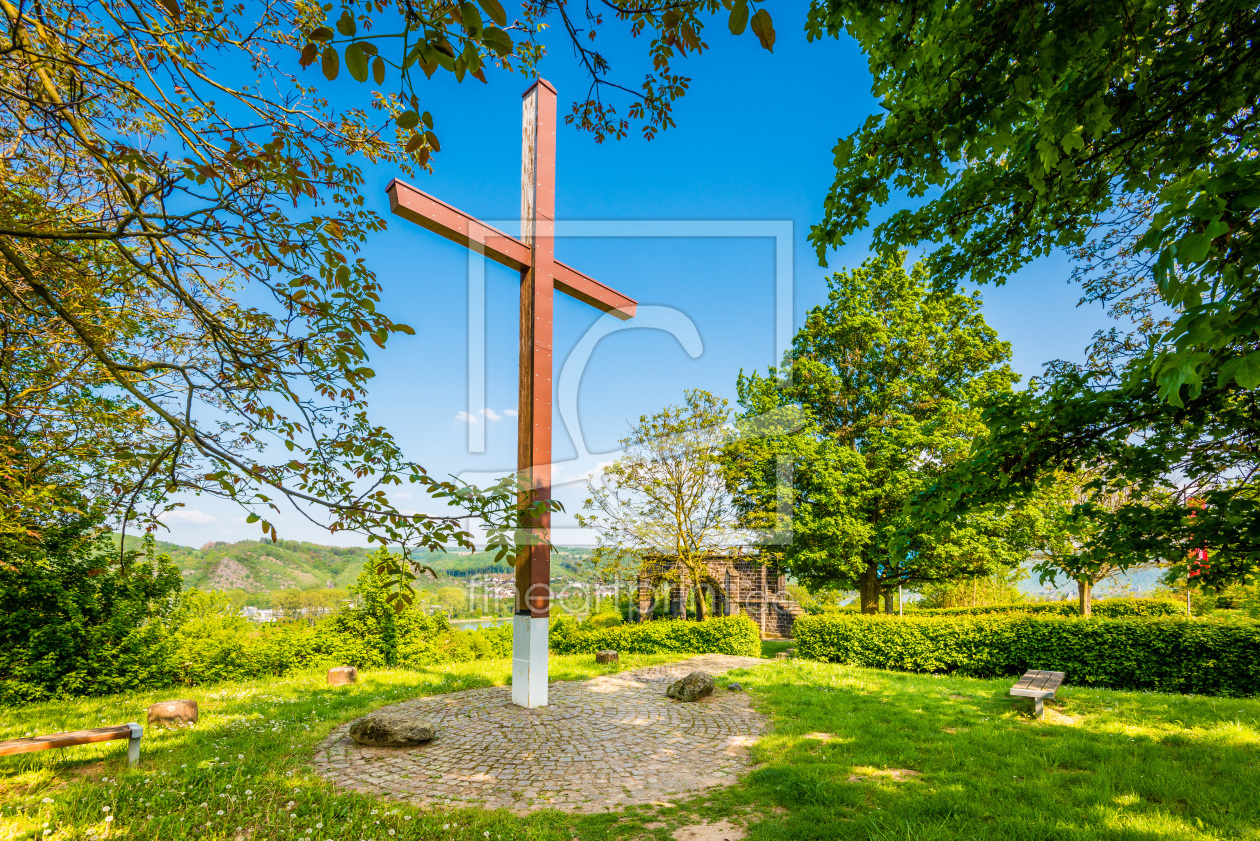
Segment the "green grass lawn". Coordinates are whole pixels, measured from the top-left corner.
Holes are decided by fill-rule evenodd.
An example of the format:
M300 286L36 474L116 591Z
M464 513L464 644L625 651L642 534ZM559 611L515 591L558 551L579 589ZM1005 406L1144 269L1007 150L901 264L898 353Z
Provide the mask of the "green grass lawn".
M772 717L772 731L753 750L759 765L742 783L676 806L584 817L545 812L525 817L473 809L423 809L336 790L305 769L312 747L337 724L406 697L504 683L511 668L507 661L486 661L413 671L371 671L354 687L329 689L320 673L270 681L47 704L0 711L0 738L141 720L149 702L183 695L198 698L203 713L198 728L179 731L146 730L140 768L125 768L125 741L0 759L0 839L286 839L316 841L415 839L668 839L679 825L726 819L744 827L750 839L1260 839L1260 701L1101 691L1065 686L1042 722L1029 718L1030 701L1005 695L1011 683L891 673L798 661L780 661L721 677L719 684L737 680L750 690L754 704ZM553 658L553 676L572 680L617 670L578 656ZM668 661L678 656L623 656L621 669Z

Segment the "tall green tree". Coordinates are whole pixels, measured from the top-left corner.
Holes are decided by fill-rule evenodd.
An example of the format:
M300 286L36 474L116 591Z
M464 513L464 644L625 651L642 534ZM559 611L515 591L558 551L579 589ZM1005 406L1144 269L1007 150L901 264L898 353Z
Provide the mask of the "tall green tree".
M727 477L747 526L791 536L771 548L790 572L812 588L831 586L860 591L862 611L877 612L879 596L903 584L948 580L1018 563L1023 557L1010 515L984 514L928 532L907 532L906 503L967 452L973 438L984 433L979 407L988 397L1009 391L1017 378L1007 364L1010 349L982 319L979 296L933 291L927 266L918 263L907 273L901 254L869 260L859 268L833 274L827 304L811 309L781 369L739 377L739 437L726 448Z
M1260 384L1260 122L1254 95L1260 84L1260 21L1253 3L1225 0L1190 3L1119 2L904 4L819 0L812 5L807 28L812 38L848 32L866 52L883 111L835 147L837 175L812 238L820 256L865 227L898 190L912 201L873 228L876 247L885 251L922 244L937 282L1002 282L1027 262L1060 248L1075 252L1084 300L1101 302L1130 324L1096 337L1087 366L1054 366L1038 388L1001 398L985 420L991 434L924 502L925 526L1044 492L1061 472L1089 471L1096 493L1144 498L1171 486L1161 505L1128 503L1094 510L1086 554L1125 567L1157 560L1181 565L1193 548L1211 555L1208 573L1194 580L1213 586L1255 578L1260 570L1256 389Z

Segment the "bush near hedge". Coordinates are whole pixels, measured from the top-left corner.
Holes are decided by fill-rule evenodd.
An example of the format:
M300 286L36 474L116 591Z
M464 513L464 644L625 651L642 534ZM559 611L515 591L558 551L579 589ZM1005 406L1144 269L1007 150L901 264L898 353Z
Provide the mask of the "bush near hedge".
M550 632L550 652L558 654L592 654L601 650L614 650L624 653L654 654L659 653L712 653L756 657L760 655L760 635L757 625L745 616L715 617L702 622L679 620L660 620L602 628L582 628L570 619L562 618L553 622Z
M1122 689L1240 696L1260 693L1260 622L1224 624L1163 618L1084 618L1014 614L979 617L806 616L798 618L795 628L797 655L813 659L874 668L953 674L982 678L1018 675L1029 669L1064 671L1069 684Z
M956 616L1022 613L1032 615L1080 616L1079 604L1075 601L1056 602L1034 602L968 607L925 609L907 609L915 616ZM1186 612L1185 604L1175 600L1163 599L1116 598L1092 601L1092 613L1099 617L1137 617L1184 616Z

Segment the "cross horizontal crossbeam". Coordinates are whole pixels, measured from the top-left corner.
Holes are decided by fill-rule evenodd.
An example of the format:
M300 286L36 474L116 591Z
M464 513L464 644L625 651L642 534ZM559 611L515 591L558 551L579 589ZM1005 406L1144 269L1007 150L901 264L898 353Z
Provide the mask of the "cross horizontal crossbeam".
M483 253L488 258L506 267L520 271L530 266L530 247L523 242L484 223L404 182L394 179L387 187L392 212L450 240ZM554 261L554 285L557 290L622 320L628 320L636 314L637 302L559 261Z

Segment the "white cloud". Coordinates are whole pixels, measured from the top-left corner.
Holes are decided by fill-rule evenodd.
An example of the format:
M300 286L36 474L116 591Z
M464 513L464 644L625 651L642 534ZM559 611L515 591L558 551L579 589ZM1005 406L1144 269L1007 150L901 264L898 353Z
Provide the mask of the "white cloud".
M472 424L478 423L482 416L489 422L496 422L506 417L515 417L518 413L514 410L505 410L500 412L490 408L484 408L475 413L471 413L462 410L457 412L454 417L455 421L463 423Z
M412 498L411 494L404 492L393 493L391 496L394 499L398 499L403 500Z
M217 522L217 518L213 515L194 509L176 509L171 511L163 513L160 517L161 520L168 522L176 522L203 525Z

